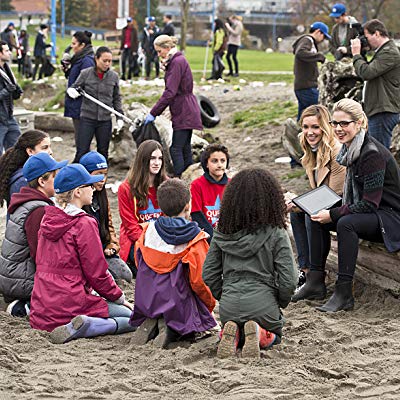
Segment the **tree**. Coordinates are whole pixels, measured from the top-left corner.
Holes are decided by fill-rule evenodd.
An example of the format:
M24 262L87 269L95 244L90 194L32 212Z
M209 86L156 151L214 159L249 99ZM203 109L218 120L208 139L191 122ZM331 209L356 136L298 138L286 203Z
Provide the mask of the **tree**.
M190 0L180 0L181 14L181 36L180 49L183 53L184 52L186 48L186 41L187 29L188 17L190 2Z
M65 2L65 24L68 25L85 26L89 27L91 24L91 11L89 11L89 2L85 1L77 0L69 0ZM57 21L61 21L61 1L57 1Z
M145 22L147 15L147 1L140 1L136 2L135 17L136 20L138 24L140 31L145 26ZM157 22L157 24L159 28L162 23L162 15L158 9L159 4L159 0L150 0L150 15L155 17Z
M0 10L3 11L12 11L14 10L14 6L11 4L12 0L0 0Z

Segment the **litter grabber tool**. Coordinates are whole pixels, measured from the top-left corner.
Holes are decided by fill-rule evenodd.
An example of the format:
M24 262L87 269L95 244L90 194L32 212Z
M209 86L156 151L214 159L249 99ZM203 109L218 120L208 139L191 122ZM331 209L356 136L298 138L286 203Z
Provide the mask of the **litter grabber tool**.
M133 120L109 106L105 104L99 100L85 92L82 88L77 88L76 90L84 97L91 101L110 112L116 116L124 120L124 122L128 123L130 126L128 130L132 132L135 128L136 130L136 124Z

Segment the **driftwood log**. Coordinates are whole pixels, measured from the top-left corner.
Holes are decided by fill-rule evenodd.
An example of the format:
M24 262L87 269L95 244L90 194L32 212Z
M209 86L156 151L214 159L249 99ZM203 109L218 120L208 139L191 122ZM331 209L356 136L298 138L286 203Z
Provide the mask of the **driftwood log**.
M58 131L65 132L74 132L74 128L73 124L72 119L68 117L64 117L62 114L54 112L35 112L35 116L34 123L35 129L42 130L46 132Z

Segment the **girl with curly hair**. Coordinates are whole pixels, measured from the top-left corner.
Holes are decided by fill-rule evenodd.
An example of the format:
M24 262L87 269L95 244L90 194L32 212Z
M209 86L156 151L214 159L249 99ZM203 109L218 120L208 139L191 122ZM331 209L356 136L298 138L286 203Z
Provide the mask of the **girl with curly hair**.
M301 146L304 153L301 162L306 171L310 185L312 189L323 185L327 185L339 195L342 195L346 168L338 163L336 159L341 147L334 135L333 130L329 123L331 118L328 109L321 105L312 105L305 109L301 116L300 123L302 130L299 136ZM306 217L306 214L296 207L292 202L288 202L288 211L290 211L290 219L297 251L297 256L299 267L299 286L305 283L306 275L308 273L310 265L309 249L310 243L310 219ZM330 240L329 233L327 233L326 240Z
M118 199L119 211L121 219L120 236L120 257L132 267L135 265L134 258L134 244L139 238L143 230L140 224L146 222L157 219L162 213L158 205L157 198L157 190L160 184L167 179L165 168L163 148L159 142L152 140L145 140L140 146L127 174L127 178L123 181L118 190Z
M45 132L38 130L30 130L20 136L16 144L5 152L0 158L0 206L2 207L5 200L8 208L12 193L18 193L22 187L27 186L27 182L23 175L22 169L29 156L42 152L47 152L50 156L52 153L49 135Z
M238 173L226 187L221 207L218 228L214 235L203 269L203 278L214 296L220 303L220 317L224 327L217 354L221 358L237 355L240 348L242 357L260 357L260 348L267 348L281 341L284 319L280 310L288 305L296 287L297 277L290 241L286 229L286 207L281 187L275 178L268 172L262 169L247 169Z

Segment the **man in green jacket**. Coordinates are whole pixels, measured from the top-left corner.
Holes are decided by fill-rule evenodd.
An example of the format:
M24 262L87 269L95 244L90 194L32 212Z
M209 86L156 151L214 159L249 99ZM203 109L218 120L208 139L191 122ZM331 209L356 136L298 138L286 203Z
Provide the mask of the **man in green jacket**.
M358 38L351 40L351 48L353 56L353 62L356 73L365 81L365 87L363 93L363 104L364 110L368 118L368 133L373 137L382 143L385 147L390 148L393 128L400 122L400 53L393 40L389 39L389 35L385 25L380 21L375 19L367 22L364 26L364 33L372 50L374 50L375 54L371 61L367 62L361 55L361 44Z

